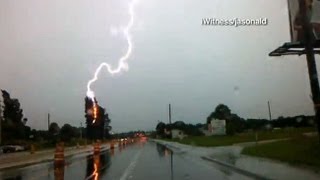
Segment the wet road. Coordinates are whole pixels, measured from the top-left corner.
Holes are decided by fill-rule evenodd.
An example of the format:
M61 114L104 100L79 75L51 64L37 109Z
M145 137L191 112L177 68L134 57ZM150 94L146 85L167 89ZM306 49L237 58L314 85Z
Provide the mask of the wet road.
M169 180L176 179L174 180L203 179L249 179L249 178L241 175L213 165L211 163L195 158L190 157L185 154L181 154L173 153L161 145L151 142L138 142L103 152L102 154L96 156L88 154L84 154L66 159L66 164L64 167L56 168L53 167L53 163L44 163L16 169L7 170L0 173L0 179L30 179L34 180L41 179L93 179L122 180L130 179L131 180L137 179L138 180L163 180L167 179Z

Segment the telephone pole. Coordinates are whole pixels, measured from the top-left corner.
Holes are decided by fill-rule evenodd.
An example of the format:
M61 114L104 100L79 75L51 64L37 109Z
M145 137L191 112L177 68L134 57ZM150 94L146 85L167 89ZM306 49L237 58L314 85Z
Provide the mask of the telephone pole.
M169 123L171 126L171 104L169 104Z
M80 140L82 140L82 122L80 122Z
M47 119L48 123L47 121L48 125L48 130L49 132L50 124L50 113L48 113Z
M169 117L169 121L170 133L170 138L172 138L172 128L171 123L172 125L171 118L171 104L169 104L169 115L168 113Z
M269 115L269 119L271 122L272 118L271 110L270 106L270 102L268 100L268 105Z

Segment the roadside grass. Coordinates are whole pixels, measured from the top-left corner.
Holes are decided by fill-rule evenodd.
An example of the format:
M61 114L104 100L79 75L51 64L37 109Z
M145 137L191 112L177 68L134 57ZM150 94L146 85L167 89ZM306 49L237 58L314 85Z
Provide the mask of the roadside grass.
M249 142L253 142L256 140L256 133L254 132L246 132L248 133L243 133L232 136L194 136L187 137L181 140L177 139L166 139L169 141L179 142L179 143L191 145L208 147L219 146L223 146L232 145L238 143ZM312 127L313 128L292 128L282 129L271 131L260 131L257 133L258 135L258 141L276 139L290 138L294 138L301 135L303 133L308 132L312 132L316 131L316 129Z
M247 147L243 149L242 153L247 155L263 157L282 161L287 162L291 164L298 165L307 165L311 166L320 167L320 145L318 140L318 136L308 137L299 136L289 140L275 142L264 144L259 144L255 146Z

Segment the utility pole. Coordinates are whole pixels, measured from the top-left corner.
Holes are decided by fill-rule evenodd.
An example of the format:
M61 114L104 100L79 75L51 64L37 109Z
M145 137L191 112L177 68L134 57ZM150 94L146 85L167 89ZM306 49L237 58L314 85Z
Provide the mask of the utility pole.
M313 47L314 38L312 30L312 26L310 22L308 15L307 17L307 12L309 9L305 1L300 1L300 7L302 11L303 19L303 25L305 44L306 57L307 61L308 69L310 84L312 95L312 99L314 104L315 116L315 120L317 124L319 140L320 143L320 95L319 84L316 66L315 58L314 54Z
M171 104L169 104L169 123L171 126Z
M172 128L171 123L172 125L171 118L171 104L169 104L169 118L170 132L170 138L172 138Z
M48 125L48 130L49 132L50 124L50 113L48 113L47 119L48 123L47 121Z
M0 99L0 146L2 143L2 116L3 118L2 113L2 104Z
M270 106L270 102L268 100L268 105L269 115L269 119L271 122L272 118L271 110Z
M80 122L80 140L82 140L82 122Z

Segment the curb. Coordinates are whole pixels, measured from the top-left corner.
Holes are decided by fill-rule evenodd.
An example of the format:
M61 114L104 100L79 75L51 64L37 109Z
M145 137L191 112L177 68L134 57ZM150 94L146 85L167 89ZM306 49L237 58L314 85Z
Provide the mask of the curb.
M172 145L169 143L162 142L158 140L151 139L151 141L156 143L159 144L163 145L164 146L173 151L174 150L180 151L182 150L178 147L176 147Z
M52 153L51 157L47 157L51 155L48 155L44 157L40 160L36 160L27 162L23 162L12 165L1 167L0 168L0 172L5 170L17 168L20 168L32 165L44 163L51 162L55 161L54 160L54 156ZM82 158L84 156L81 156L81 155L89 153L91 154L92 153L93 155L93 150L89 149L91 150L84 150L80 152L74 152L67 155L65 155L65 159L69 158L73 158L71 157L75 156L74 159ZM105 151L110 149L110 147L107 147L105 146L101 148L101 151Z
M269 178L266 178L266 177L247 171L242 169L227 163L222 162L212 158L204 156L202 156L200 157L204 160L218 164L222 166L224 166L228 168L232 169L232 170L244 175L257 179L264 180L273 180Z

